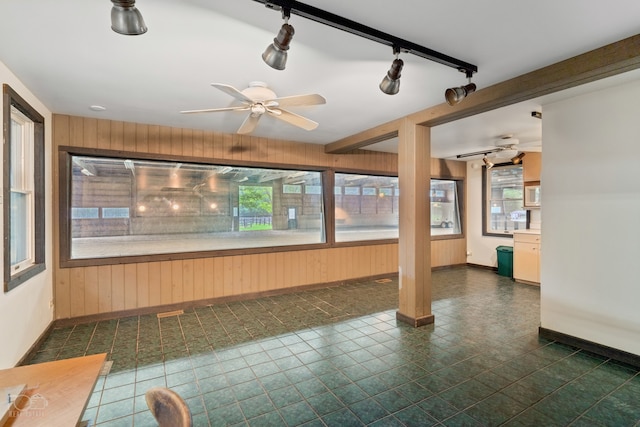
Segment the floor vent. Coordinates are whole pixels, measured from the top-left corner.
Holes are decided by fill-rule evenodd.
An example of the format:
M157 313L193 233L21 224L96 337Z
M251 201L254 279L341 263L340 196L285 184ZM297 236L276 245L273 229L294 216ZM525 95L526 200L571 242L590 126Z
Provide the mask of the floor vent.
M162 318L180 315L185 313L184 312L183 310L175 310L177 311L172 311L160 313L157 314L157 318Z
M388 283L392 281L391 279L388 279L384 278L386 279L380 279L374 281L377 283Z

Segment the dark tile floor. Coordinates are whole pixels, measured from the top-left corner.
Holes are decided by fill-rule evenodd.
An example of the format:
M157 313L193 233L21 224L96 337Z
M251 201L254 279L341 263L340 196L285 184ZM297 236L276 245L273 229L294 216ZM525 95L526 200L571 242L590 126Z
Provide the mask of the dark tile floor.
M100 427L155 425L144 401L144 391L153 386L168 386L184 397L193 413L195 426L435 426L640 426L640 376L635 368L538 337L539 313L539 288L515 283L488 270L465 267L433 272L434 325L414 329L394 320L398 300L396 279L386 283L366 282L194 309L173 317L139 316L55 329L33 358L32 363L105 352L114 363L109 375L100 377L84 416Z

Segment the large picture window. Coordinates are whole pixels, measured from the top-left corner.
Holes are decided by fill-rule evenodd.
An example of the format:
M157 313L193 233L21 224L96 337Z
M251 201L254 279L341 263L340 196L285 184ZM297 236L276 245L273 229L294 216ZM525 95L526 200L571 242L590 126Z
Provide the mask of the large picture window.
M44 256L44 118L7 85L3 85L3 124L5 131L4 150L3 184L4 258L4 290L7 292L45 269Z
M335 201L335 242L343 242L373 240L397 239L399 234L399 220L398 177L377 176L358 174L336 173L334 193Z
M488 169L484 167L483 180L483 235L489 235L504 236L505 234L512 235L514 230L526 228L526 212L523 208L523 174L522 165L509 164L497 165Z
M141 159L104 157L60 153L66 158L67 192L60 200L69 201L65 213L63 237L68 243L68 248L63 248L63 262L76 260L196 252L239 250L250 248L271 248L281 246L323 244L326 240L323 224L324 209L321 171L273 169Z

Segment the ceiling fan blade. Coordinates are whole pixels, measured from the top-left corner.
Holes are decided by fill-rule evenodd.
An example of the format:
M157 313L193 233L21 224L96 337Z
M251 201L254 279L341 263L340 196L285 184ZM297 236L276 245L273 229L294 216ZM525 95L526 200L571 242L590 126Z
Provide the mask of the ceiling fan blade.
M267 113L271 114L272 116L287 122L291 124L309 131L314 129L318 127L318 123L309 119L286 110L280 109L273 110L271 109L267 109Z
M275 102L277 106L291 107L292 106L305 106L325 104L327 100L322 96L318 94L308 94L306 95L298 95L286 97L277 98L265 101L267 103Z
M249 114L240 127L237 132L239 134L247 134L252 132L256 127L261 116L262 115L257 115Z
M218 83L211 83L212 86L224 92L240 101L250 104L252 104L254 101L235 88L229 85Z
M237 106L235 107L213 108L209 109L187 110L180 111L180 113L188 114L191 113L217 112L226 111L246 111L250 109L250 106Z

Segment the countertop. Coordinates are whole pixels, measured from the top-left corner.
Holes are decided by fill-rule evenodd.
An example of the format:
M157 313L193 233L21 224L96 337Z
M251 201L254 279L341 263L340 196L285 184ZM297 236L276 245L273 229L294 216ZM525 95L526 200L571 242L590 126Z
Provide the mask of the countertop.
M539 235L541 234L541 230L537 229L524 229L522 230L514 230L513 233L516 234L526 234Z

